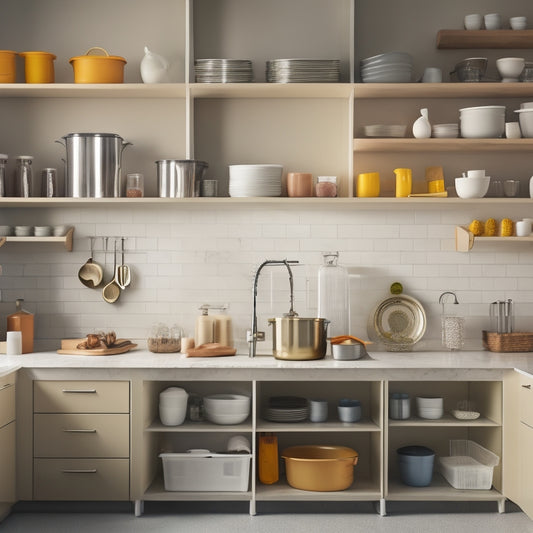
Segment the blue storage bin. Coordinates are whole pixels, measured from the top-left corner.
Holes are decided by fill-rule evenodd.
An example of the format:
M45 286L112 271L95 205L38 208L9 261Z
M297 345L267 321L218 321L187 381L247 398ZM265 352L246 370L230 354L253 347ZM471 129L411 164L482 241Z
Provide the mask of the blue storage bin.
M413 446L407 446L397 449L398 461L401 481L407 485L417 487L422 487L430 485L432 480L435 455L434 451L428 447L412 445Z

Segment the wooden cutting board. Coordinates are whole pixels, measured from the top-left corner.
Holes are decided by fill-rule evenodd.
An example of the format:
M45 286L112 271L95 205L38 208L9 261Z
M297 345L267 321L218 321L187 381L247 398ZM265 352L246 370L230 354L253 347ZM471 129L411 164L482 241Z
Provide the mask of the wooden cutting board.
M72 355L105 356L125 353L134 348L138 346L127 339L117 339L113 347L109 348L83 349L78 349L77 345L87 339L63 339L61 342L61 349L57 350L58 354Z
M197 346L199 347L188 349L187 352L187 357L200 357L223 356L232 356L236 354L236 349L228 346L223 345L219 343L207 343Z

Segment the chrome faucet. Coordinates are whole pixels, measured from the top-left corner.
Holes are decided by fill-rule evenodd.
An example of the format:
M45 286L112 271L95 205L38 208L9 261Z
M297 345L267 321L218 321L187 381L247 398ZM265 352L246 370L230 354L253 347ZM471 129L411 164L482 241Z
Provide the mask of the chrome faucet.
M265 332L257 332L257 290L259 275L263 268L268 265L284 265L288 270L290 290L290 307L289 312L284 316L297 316L297 314L294 310L294 301L293 278L292 271L289 265L299 263L299 261L293 260L290 261L285 259L286 260L266 260L259 266L255 274L253 286L253 310L251 330L247 330L247 341L249 344L249 357L255 357L257 341L263 341L265 338Z

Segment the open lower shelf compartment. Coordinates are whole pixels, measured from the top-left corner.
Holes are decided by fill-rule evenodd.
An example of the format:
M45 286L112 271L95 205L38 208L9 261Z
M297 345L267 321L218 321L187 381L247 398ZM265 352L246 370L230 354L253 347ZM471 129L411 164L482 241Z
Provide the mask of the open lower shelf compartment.
M499 237L495 236L491 237L486 237L482 236L476 237L466 228L458 225L455 229L456 251L463 252L469 252L473 247L475 242L486 242L495 243L508 242L506 243L515 242L524 242L533 243L533 235L522 237L511 236L507 237Z
M71 252L73 248L73 237L74 229L75 228L71 227L64 236L56 236L42 237L30 236L26 237L16 236L6 236L0 237L0 248L7 242L8 243L18 242L23 243L63 243L67 251Z

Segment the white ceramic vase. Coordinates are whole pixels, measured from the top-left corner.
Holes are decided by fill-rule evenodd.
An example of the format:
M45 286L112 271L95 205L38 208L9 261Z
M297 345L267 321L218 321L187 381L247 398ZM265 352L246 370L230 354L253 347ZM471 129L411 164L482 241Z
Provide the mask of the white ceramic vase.
M413 124L412 128L413 136L416 138L431 138L431 125L428 118L428 108L424 108L420 110L421 115Z
M169 62L163 57L155 53L151 52L146 45L144 49L145 54L140 64L140 69L141 77L144 83L164 83L169 81L168 78Z

